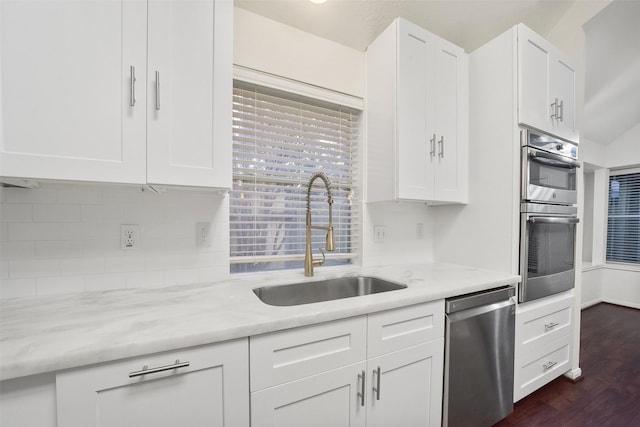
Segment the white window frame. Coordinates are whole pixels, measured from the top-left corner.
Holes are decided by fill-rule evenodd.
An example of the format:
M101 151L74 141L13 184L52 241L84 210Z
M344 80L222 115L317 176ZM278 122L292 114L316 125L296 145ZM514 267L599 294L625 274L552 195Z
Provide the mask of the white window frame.
M612 177L621 175L640 174L640 168L628 168L624 169L620 169L610 170L606 182L607 186L606 212L606 222L604 225L605 240L604 251L605 264L610 268L617 268L627 270L635 270L640 271L640 263L609 260L609 231L608 233L610 214L609 209L611 190L610 185Z
M249 84L286 93L294 97L298 96L319 104L328 103L358 111L360 116L354 151L361 150L363 110L363 100L360 98L262 72L242 67L234 66L234 79L244 84ZM352 176L352 185L351 200L353 208L351 215L354 231L351 243L352 251L348 254L338 254L326 253L329 265L332 259L349 260L353 263L357 262L361 251L362 219L362 208L359 197L362 189L362 157L358 153L355 160L356 164ZM282 266L293 260L301 267L304 256L304 252L293 255L278 255L272 256L238 257L230 253L231 273L252 272L290 268L297 268L298 265L286 267ZM313 209L312 220L314 225L323 225L322 213L317 213ZM316 180L314 184L314 191L324 191L324 185L320 186L323 180ZM230 239L232 235L232 200L230 200L230 210L229 214L230 228ZM319 257L318 244L313 244L314 257ZM319 232L314 232L314 243L318 238ZM230 241L230 252L233 251L234 242ZM326 192L323 198L326 202Z

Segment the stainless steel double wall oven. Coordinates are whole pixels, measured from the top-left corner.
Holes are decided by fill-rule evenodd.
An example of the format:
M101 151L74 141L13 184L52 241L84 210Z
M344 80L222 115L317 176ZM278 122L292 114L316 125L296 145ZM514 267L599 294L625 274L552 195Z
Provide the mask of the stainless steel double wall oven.
M526 302L574 288L575 276L575 245L577 222L577 197L576 172L579 167L576 144L550 136L534 130L521 129L522 161L521 220L520 255L520 273L522 277L519 292L519 302Z

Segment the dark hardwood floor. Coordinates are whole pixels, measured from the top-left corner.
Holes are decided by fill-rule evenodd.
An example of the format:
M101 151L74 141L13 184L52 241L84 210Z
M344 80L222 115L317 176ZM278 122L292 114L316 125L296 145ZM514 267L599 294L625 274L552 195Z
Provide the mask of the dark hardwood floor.
M582 311L581 326L580 366L582 370L583 379L575 383L561 377L548 384L515 404L514 412L495 426L499 427L516 426L520 427L533 426L555 427L557 426L640 427L640 310L602 303Z

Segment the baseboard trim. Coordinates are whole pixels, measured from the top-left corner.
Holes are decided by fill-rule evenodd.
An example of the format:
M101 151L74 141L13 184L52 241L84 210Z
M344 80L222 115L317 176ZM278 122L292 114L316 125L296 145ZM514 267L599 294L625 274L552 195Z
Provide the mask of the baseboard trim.
M583 302L581 305L581 310L588 308L603 302L603 301L601 298L597 298L586 302Z
M617 305L630 308L636 309L640 309L640 304L622 300L618 300L609 298L603 298L601 302Z
M564 377L574 383L578 382L584 379L581 368L577 368L564 373Z

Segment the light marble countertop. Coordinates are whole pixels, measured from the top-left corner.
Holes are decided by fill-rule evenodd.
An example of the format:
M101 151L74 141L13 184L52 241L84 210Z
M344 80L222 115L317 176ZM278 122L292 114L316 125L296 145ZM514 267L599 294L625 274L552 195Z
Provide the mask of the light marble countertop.
M217 342L348 317L430 301L515 283L520 280L519 276L448 264L433 263L429 264L361 268L356 266L344 268L317 268L314 277L305 278L301 271L265 273L213 283L175 286L155 289L136 289L81 293L44 297L14 298L0 304L0 376L2 380L55 371L152 353ZM252 291L256 287L355 275L359 274L379 277L408 285L407 289L359 297L288 307L269 306L259 301Z

